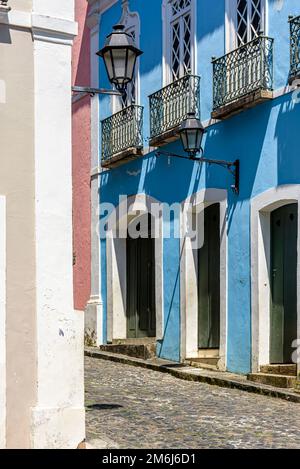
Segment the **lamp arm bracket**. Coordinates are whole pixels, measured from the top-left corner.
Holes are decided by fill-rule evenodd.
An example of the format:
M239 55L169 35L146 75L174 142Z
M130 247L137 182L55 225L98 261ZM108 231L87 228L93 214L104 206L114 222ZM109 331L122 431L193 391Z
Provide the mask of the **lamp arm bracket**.
M198 157L194 156L195 155L190 156L186 156L164 151L158 150L155 154L156 157L163 155L170 157L175 157L192 161L197 162L200 164L205 163L210 164L208 165L214 164L222 167L228 171L232 175L234 179L234 183L231 187L234 193L237 195L239 194L240 165L240 161L238 159L234 161L219 160L215 159L210 159L202 156ZM201 155L203 155L203 150L201 147Z
M122 95L119 91L100 88L87 87L79 86L72 86L72 91L75 93L84 93L88 94L92 97L98 94L99 95L101 95L122 96Z

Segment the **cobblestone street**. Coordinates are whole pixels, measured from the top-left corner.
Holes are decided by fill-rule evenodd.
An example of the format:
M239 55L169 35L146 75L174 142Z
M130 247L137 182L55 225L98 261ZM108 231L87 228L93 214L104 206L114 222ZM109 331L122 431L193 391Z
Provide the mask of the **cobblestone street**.
M300 404L290 403L286 401L257 395L246 392L179 380L169 375L131 366L85 357L86 375L87 441L102 440L111 448L145 448L149 449L196 448L300 448Z

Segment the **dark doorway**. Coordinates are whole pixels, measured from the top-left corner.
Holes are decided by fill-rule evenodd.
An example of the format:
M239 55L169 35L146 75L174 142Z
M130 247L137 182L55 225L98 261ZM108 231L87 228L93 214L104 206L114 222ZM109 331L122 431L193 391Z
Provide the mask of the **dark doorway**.
M151 237L151 215L146 215L148 219L148 238L141 237L134 239L130 237L129 232L127 239L127 338L135 338L156 337L156 332L155 291L155 239Z
M220 208L219 204L214 204L205 209L204 214L204 245L198 252L198 345L199 349L218 349L220 344Z
M297 204L289 204L276 210L271 213L271 309L270 364L292 363L292 343L297 337L297 235L298 213Z

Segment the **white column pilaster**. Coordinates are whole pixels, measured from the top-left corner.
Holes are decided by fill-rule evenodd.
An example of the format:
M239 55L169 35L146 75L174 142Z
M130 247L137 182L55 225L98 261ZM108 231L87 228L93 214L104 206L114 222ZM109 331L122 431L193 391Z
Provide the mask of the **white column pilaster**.
M83 353L84 321L83 312L74 311L73 304L72 239L72 162L71 139L71 47L74 37L77 33L77 24L70 19L57 18L60 12L59 6L55 18L46 15L47 10L43 10L42 15L34 11L32 17L32 29L34 44L34 113L35 135L34 149L35 159L35 222L36 244L36 309L37 353L37 401L31 415L31 447L36 448L76 448L85 436ZM58 4L64 4L62 17L66 17L66 3L73 10L73 2L69 0Z
M86 308L85 315L85 340L87 344L97 346L103 344L103 306L100 285L100 250L99 227L99 213L100 199L99 195L100 183L99 169L100 129L99 98L96 94L91 100L91 296ZM96 0L93 4L88 19L88 25L90 29L91 79L91 87L99 88L99 61L96 53L99 49L99 32L100 10L100 2Z

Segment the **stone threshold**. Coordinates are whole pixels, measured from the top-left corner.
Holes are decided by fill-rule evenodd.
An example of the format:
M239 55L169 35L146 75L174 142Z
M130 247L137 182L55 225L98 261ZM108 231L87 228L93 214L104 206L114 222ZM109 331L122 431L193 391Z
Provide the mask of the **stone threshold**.
M167 373L177 378L189 381L199 382L226 388L237 389L244 391L281 399L292 402L300 403L300 394L292 391L276 387L249 382L245 376L227 372L213 371L197 368L174 362L157 358L145 360L112 353L104 352L95 347L85 347L85 356L105 360L111 361L133 366L140 367L160 372Z

